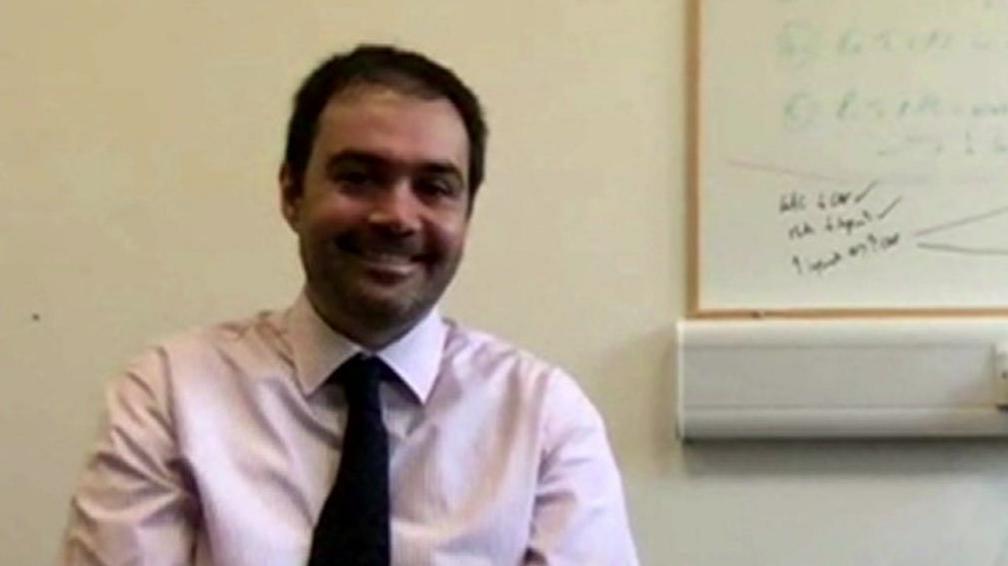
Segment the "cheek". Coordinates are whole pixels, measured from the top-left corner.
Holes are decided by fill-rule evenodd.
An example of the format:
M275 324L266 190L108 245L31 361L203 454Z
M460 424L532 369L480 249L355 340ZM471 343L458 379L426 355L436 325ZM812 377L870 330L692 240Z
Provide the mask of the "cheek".
M354 225L360 215L348 203L340 202L341 199L333 198L324 202L320 202L311 208L305 219L304 226L308 234L317 237L324 237L339 233Z
M468 224L465 219L451 218L442 221L436 224L435 234L440 246L447 252L460 252L464 246L467 232Z
M442 240L442 248L447 256L455 257L457 259L461 257L462 253L466 246L466 228L464 224L461 227L457 226L446 230L440 234L440 240Z

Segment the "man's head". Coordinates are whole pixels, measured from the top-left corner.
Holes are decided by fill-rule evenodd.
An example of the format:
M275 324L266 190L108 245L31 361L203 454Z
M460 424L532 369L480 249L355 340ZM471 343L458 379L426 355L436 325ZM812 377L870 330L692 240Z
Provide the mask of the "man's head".
M449 70L417 54L386 47L361 47L349 53L336 55L317 68L304 82L296 97L280 179L283 214L298 236L307 282L307 293L314 307L331 326L368 348L379 348L409 330L437 301L453 277L462 255L473 200L482 176L486 130L477 98Z
M477 191L483 180L487 130L481 106L475 94L449 69L418 53L381 45L362 45L347 53L337 53L317 67L302 83L294 99L294 108L289 122L284 159L295 179L301 179L307 165L318 126L318 118L331 98L347 90L366 85L383 86L402 93L428 99L446 98L455 108L461 118L467 133L469 145L468 171L470 203L474 202Z

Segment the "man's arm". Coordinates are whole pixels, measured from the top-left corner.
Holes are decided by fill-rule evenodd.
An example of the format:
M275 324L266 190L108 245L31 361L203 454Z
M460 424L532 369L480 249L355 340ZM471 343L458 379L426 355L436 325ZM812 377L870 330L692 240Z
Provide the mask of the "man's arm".
M603 422L599 414L570 378L564 375L553 383L545 434L548 443L540 469L529 547L525 559L525 565L636 566L638 562L627 519L621 479L608 443Z
M198 504L187 478L174 433L168 384L168 368L162 351L151 351L131 365L126 374L109 387L106 397L106 413L96 448L89 459L72 503L63 551L63 563L67 565L182 565L191 563L195 523L198 519Z

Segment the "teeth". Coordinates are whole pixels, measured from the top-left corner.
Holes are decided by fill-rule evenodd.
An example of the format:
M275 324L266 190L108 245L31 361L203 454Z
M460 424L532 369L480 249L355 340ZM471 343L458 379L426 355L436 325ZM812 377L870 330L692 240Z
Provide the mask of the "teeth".
M364 251L360 254L363 258L369 261L393 265L405 265L411 263L410 258L399 254L384 252L368 251Z

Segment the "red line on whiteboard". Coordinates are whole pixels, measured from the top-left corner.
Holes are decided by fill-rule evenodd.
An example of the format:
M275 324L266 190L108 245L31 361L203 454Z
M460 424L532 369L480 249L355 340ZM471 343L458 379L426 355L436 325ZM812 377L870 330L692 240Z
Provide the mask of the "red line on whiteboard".
M851 183L856 181L849 179L845 179L823 175L815 172L800 171L770 164L752 162L735 159L730 159L726 161L731 165L735 167L767 173L804 179L837 183Z

